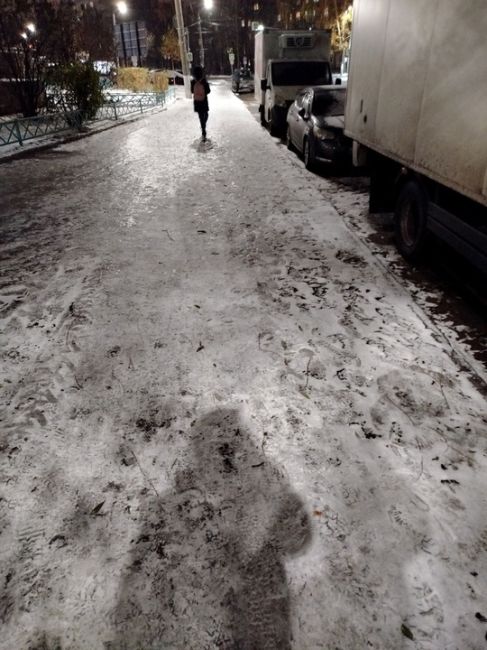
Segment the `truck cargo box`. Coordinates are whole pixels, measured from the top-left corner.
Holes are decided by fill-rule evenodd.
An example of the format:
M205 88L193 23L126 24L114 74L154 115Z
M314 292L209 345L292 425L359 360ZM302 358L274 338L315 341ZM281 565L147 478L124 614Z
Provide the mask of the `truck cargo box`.
M394 160L482 204L487 206L487 0L445 0L430 2L423 0L355 0L347 103L345 119L345 133L355 141Z

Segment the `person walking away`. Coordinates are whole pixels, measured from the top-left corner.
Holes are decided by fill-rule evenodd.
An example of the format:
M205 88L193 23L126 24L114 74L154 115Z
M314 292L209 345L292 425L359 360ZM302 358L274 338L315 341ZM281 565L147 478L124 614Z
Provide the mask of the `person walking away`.
M193 73L194 78L191 82L191 91L193 95L194 105L194 111L198 113L202 134L202 141L206 143L206 126L208 118L209 108L207 96L211 92L210 87L204 75L203 67L199 66L195 66Z

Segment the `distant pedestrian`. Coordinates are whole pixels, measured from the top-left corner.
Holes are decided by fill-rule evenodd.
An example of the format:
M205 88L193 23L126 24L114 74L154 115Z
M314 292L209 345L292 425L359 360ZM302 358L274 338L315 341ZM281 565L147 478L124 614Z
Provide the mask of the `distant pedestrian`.
M210 87L204 75L204 69L200 66L195 66L193 73L194 78L191 82L191 91L193 95L194 105L194 111L198 113L202 134L202 141L206 143L206 126L208 118L209 108L207 96L211 92Z

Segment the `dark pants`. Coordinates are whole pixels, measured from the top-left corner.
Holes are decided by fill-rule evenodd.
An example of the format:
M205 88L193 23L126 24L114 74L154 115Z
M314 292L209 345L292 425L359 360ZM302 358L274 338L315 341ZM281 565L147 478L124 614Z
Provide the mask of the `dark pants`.
M202 133L203 136L206 137L206 126L208 118L208 111L198 111L198 115L200 122Z

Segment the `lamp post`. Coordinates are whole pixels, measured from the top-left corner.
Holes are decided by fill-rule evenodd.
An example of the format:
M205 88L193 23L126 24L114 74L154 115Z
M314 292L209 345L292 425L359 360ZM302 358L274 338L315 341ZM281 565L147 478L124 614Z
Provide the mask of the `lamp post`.
M185 34L184 21L181 0L175 0L175 4L177 27L180 52L184 82L185 94L186 98L191 98L190 73L186 46L185 43Z
M201 20L200 12L198 12L198 22L197 20L198 27L198 31L199 53L199 60L200 64L204 69L205 62L205 58L203 38Z
M118 0L120 1L116 2L112 14L114 33L117 31L116 10L123 17L127 15L129 10L127 3L123 0ZM128 65L127 64L127 55L126 50L125 37L122 23L120 23L120 37L122 45L123 57L124 66ZM118 51L117 53L117 65L119 62Z
M200 56L200 64L204 69L205 63L205 51L204 46L200 12L198 10L198 29ZM213 0L204 0L203 5L204 9L209 12L213 9Z
M185 91L186 98L191 98L190 75L188 56L187 48L185 42L185 30L183 13L181 0L175 0L175 4L177 28L181 59ZM200 58L200 64L204 67L204 51L203 38L201 24L201 17L199 11L198 13L199 40ZM211 10L213 7L213 0L203 0L203 6L205 10Z

